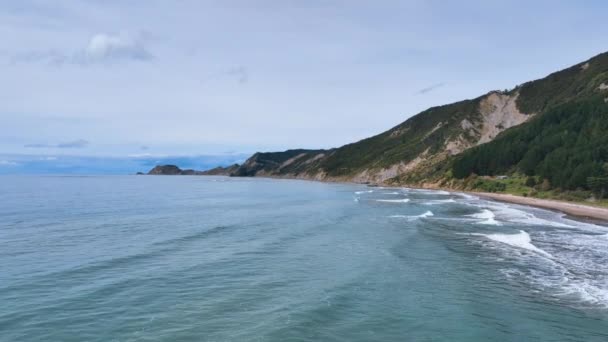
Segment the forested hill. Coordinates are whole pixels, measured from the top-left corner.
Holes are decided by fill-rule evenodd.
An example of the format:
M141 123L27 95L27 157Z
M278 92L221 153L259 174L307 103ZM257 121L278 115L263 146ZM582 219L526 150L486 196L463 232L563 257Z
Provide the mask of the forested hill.
M607 174L608 122L608 53L603 53L591 59L538 80L528 82L508 91L493 91L477 98L428 109L385 132L367 139L330 150L291 150L284 152L256 153L233 175L287 177L326 180L426 185L494 190L504 190L504 184L491 184L491 176L507 174L513 179L525 179L530 189L540 183L544 189L575 190L598 190ZM481 178L471 183L471 178Z
M508 130L489 143L468 150L453 160L451 167L452 175L457 179L464 179L472 175L489 176L504 174L528 176L528 186L543 182L545 188L559 190L591 190L601 195L608 190L608 54L602 54L586 63L549 76L550 81L539 87L536 83L522 85L521 94L528 94L527 101L520 104L521 108L539 111L539 115L525 124Z

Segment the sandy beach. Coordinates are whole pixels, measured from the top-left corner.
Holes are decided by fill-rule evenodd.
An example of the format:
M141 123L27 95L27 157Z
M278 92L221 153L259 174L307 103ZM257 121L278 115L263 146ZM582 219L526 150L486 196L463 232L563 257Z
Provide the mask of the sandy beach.
M567 202L562 201L542 199L518 196L514 195L493 193L475 192L470 193L495 200L500 201L524 205L528 205L541 208L560 211L570 215L578 217L605 221L608 222L608 208L602 208Z

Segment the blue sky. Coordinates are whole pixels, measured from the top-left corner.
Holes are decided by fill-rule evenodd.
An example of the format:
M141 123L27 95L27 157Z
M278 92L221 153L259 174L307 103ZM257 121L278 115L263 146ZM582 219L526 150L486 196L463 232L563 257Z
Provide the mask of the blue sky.
M491 90L509 88L576 63L608 50L607 2L603 1L242 1L190 1L0 0L0 75L0 168L15 167L17 156L52 157L70 156L127 158L220 155L232 160L235 154L300 147L323 148L339 146L383 131L429 107L477 96Z

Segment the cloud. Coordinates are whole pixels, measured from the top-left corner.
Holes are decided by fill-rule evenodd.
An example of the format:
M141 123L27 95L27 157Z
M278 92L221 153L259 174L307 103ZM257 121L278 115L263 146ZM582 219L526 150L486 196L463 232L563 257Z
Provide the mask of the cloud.
M135 60L144 61L152 59L153 55L147 50L143 43L143 35L131 35L127 33L123 33L116 35L100 33L93 36L90 40L88 45L84 51L85 56L88 61L98 61L119 60L123 59L128 60Z
M98 64L109 64L122 61L148 61L154 59L154 55L149 51L145 44L148 40L143 33L135 34L131 34L127 32L116 34L99 33L91 37L87 45L83 48L73 51L63 52L55 49L39 51L39 50L28 51L16 54L10 58L12 63L41 63L56 66L61 66L67 64L79 65L84 66Z
M417 91L417 94L425 94L433 91L444 86L445 86L445 84L444 82L440 82L427 87L421 89Z
M28 144L24 145L24 147L29 148L62 148L66 149L73 148L82 148L87 147L91 143L86 140L82 139L78 139L78 140L63 142L56 144L48 144L40 143Z

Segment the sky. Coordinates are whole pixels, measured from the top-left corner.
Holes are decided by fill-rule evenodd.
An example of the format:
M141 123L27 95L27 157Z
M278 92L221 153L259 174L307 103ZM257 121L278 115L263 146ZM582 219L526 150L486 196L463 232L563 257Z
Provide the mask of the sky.
M132 159L212 156L225 156L224 165L256 151L271 151L292 148L330 148L353 142L387 130L428 107L479 96L491 90L511 88L526 81L539 78L608 50L607 1L466 1L250 0L244 1L76 0L0 0L0 171L23 165L25 160L71 157Z

